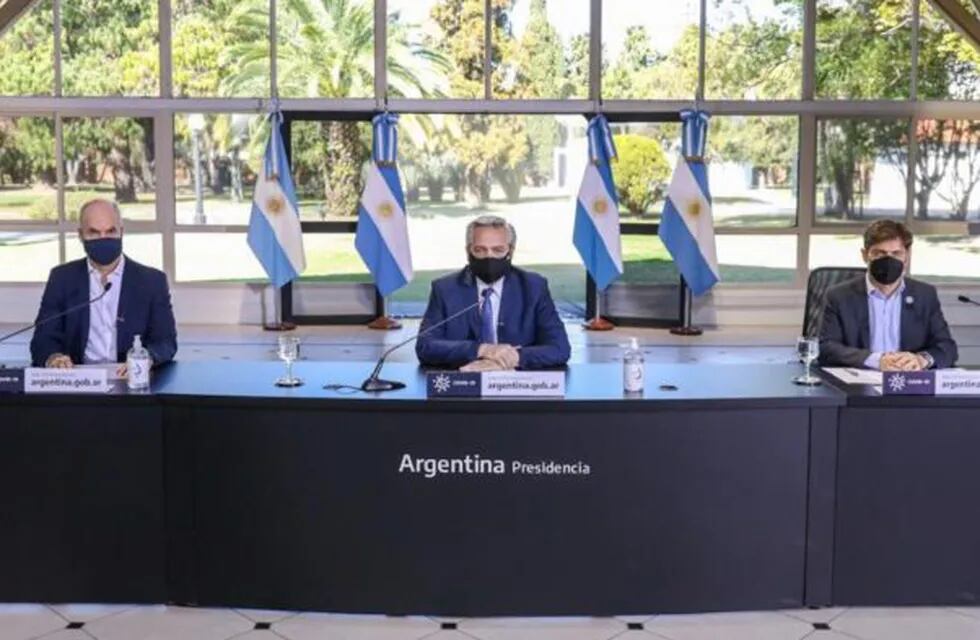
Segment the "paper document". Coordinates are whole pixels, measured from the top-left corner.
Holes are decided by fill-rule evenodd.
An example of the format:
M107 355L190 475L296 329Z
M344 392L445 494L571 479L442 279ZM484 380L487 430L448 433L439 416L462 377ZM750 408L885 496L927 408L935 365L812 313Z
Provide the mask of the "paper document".
M880 387L883 384L882 371L847 367L826 367L822 369L844 383L858 385L876 385Z

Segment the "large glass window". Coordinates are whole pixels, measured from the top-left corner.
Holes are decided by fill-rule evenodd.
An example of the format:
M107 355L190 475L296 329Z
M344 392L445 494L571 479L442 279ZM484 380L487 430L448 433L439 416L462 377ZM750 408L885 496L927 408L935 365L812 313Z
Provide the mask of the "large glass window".
M153 130L153 120L148 118L118 118L66 118L64 122L64 141L65 197L66 217L76 221L80 205L91 198L102 197L116 200L125 218L139 220L152 220L156 218Z
M919 219L980 220L980 120L922 120L916 122L917 152L915 160L915 183L914 216Z
M816 95L821 98L866 99L902 99L910 96L912 18L910 0L816 0L817 21L816 26Z
M980 96L980 52L950 26L948 22L933 9L929 1L920 1L920 20L917 88L919 98L927 99L977 100Z
M356 220L358 204L363 187L363 171L366 163L370 161L371 123L355 121L295 121L290 124L292 175L296 187L301 217L305 220L351 222ZM264 150L265 136L261 142Z
M56 193L57 183L54 148L54 120L49 118L17 117L0 117L0 220L23 221L56 221L58 217Z
M802 77L802 26L803 0L713 0L707 5L706 68L706 94L708 98L753 100L766 99L795 99L800 97Z
M607 99L692 98L697 89L700 10L699 0L677 0L639 9L634 0L604 0L603 5L602 36L602 96ZM575 57L588 56L587 40L584 47L573 45L570 55L574 63L572 69L582 66Z
M173 85L174 95L178 97L268 96L270 89L269 0L180 0L173 3L172 51Z
M218 281L236 282L267 281L266 274L248 246L245 233L177 233L175 239L176 267L176 281L181 282Z
M817 221L828 223L853 223L866 224L876 218L905 219L908 148L908 120L834 119L818 119L817 124L817 167L816 200Z
M0 282L42 282L46 280L50 269L58 265L59 261L58 235L54 233L45 233L10 231L0 231L0 262L3 266L0 270Z
M470 98L483 97L484 8L482 0L449 3L432 0L388 0L387 77L388 95L400 97L459 97Z
M285 0L277 4L277 68L279 93L284 98L316 98L368 97L374 95L374 74L373 3L368 0L353 0L324 2L320 0Z
M17 19L15 23L0 34L0 95L23 96L52 94L54 87L54 68L53 13L51 0L44 0L35 5Z
M174 159L176 202L176 220L178 224L208 224L231 225L248 223L255 180L268 135L267 119L259 114L178 114L174 120Z
M974 237L939 235L921 235L916 237L912 248L911 271L914 276L934 283L957 282L980 283L980 238Z
M796 252L797 240L795 236L766 235L718 235L716 239L717 255L722 283L778 283L789 284L793 282L796 272Z
M143 96L159 95L158 0L62 0L61 5L64 96L108 96L112 95Z
M573 42L588 40L590 3L585 0L517 0L494 16L493 29L494 50L493 71L493 97L540 98L584 98L588 96L587 86L570 68L585 64L586 69L588 60L571 61Z

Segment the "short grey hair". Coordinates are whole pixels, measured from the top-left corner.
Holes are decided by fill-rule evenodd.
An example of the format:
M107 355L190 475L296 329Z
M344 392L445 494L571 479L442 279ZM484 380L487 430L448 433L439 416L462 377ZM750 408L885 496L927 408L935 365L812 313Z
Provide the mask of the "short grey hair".
M82 227L84 220L84 216L89 208L97 204L108 204L115 213L118 224L121 230L123 223L123 219L121 211L117 203L113 200L105 198L93 198L83 203L80 208L78 220L80 229Z
M470 222L466 228L466 245L467 249L472 246L474 239L476 229L481 228L506 228L508 233L508 244L512 252L516 244L516 230L507 220L499 216L491 215L484 215L478 217Z

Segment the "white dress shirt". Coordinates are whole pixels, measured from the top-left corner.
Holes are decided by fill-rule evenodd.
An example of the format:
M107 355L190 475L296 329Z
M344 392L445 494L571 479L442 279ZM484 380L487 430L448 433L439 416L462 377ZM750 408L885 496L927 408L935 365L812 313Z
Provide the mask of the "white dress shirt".
M483 291L491 288L493 292L490 296L490 302L492 311L493 339L494 343L498 342L497 337L502 289L505 277L501 277L492 284L488 284L476 277L477 287L477 299L482 302Z
M84 362L88 364L117 362L117 327L118 311L125 261L125 257L120 257L119 264L106 276L105 283L112 282L112 287L102 299L89 306L89 332L84 353ZM102 275L89 261L89 289L90 299L96 297L104 288Z

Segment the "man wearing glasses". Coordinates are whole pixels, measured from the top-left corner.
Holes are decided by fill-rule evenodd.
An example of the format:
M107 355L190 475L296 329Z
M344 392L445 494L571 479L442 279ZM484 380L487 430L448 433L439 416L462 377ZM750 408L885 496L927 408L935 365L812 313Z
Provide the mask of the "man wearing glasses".
M544 368L564 365L569 358L570 348L565 328L559 317L544 277L515 267L511 264L516 242L516 231L505 219L495 216L481 216L470 223L466 230L467 268L433 281L429 302L419 330L424 333L416 343L416 354L423 365L460 367L464 370L477 371ZM428 328L469 306L474 309L425 334Z
M913 237L905 225L891 220L877 220L865 230L862 256L869 269L864 276L836 286L828 292L820 336L820 361L822 365L860 367L890 371L911 371L954 366L957 358L957 348L943 315L935 287L906 277L910 260Z
M79 214L79 237L87 257L53 268L43 294L37 320L42 323L36 328L31 344L33 366L69 368L77 364L123 363L137 333L156 365L172 360L177 350L175 324L166 277L162 272L135 262L122 254L123 221L116 202L94 198L82 205ZM42 322L90 299L92 303L51 322ZM119 375L125 375L125 365L118 369Z

